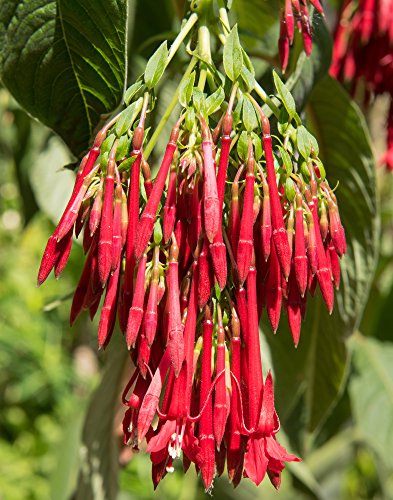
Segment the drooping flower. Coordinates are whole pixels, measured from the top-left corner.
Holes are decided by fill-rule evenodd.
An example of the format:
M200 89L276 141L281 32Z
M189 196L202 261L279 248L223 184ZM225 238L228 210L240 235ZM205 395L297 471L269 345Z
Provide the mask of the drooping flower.
M245 475L258 485L267 474L277 489L286 462L299 460L278 443L279 420L274 407L273 383L270 371L264 381L261 362L259 322L265 307L274 333L279 329L285 307L294 344L298 345L307 302L318 285L330 313L334 305L334 288L340 283L340 260L347 248L336 196L327 181L314 136L288 117L287 134L284 124L278 133L286 136L278 139L271 135L270 121L255 98L236 80L227 96L225 86L208 96L200 88L205 69L201 62L184 84L187 91L154 180L147 162L148 119L154 100L150 87L143 83L133 96L132 115L118 115L99 132L90 151L82 160L70 201L45 250L38 277L40 285L54 268L56 277L64 270L74 237L82 233L86 262L72 301L70 319L72 324L85 308L92 318L100 310L98 344L101 349L109 344L117 320L135 370L122 396L126 408L123 424L125 443L138 450L146 439L155 487L173 467L173 460L182 457L185 471L194 462L207 491L212 488L214 477L223 473L226 460L229 479L235 487ZM286 2L286 24L292 38L295 20L301 28L305 44L310 43L306 2ZM130 119L126 132L120 134L122 121ZM304 133L311 147L304 151ZM299 15L291 20L292 4Z
M387 136L386 141L386 152L380 157L380 164L384 165L388 171L393 171L393 56L392 52L393 34L391 15L393 4L392 0L345 0L342 5L335 32L332 64L330 70L331 75L348 86L352 95L363 95L363 103L366 109L375 98L382 94L387 94L390 102L389 110L386 119Z

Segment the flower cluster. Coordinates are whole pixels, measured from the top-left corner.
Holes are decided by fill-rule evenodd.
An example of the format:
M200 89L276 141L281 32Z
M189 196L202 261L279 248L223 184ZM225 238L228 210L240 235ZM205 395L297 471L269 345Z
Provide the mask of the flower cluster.
M385 164L388 170L393 171L393 54L392 50L393 38L393 2L389 0L346 0L343 4L336 29L335 35L332 66L330 72L333 76L341 81L349 83L352 96L358 91L363 91L363 100L366 108L372 98L378 95L386 93L390 98L390 107L387 119L387 151L380 160L381 164Z
M308 3L311 3L322 16L324 13L321 3L317 0L310 0L309 2L306 0L285 0L285 7L281 10L280 25L279 51L282 70L284 73L288 64L290 45L293 44L295 32L295 24L302 35L304 50L307 56L310 56L312 51L312 27L308 7Z
M298 344L308 296L318 287L330 313L334 305L334 287L340 283L340 257L346 252L346 244L335 195L326 178L315 139L302 124L280 79L275 75L276 86L283 104L274 145L268 117L250 92L247 82L241 82L242 51L236 49L237 30L227 34L236 50L223 55L229 85L222 86L223 78L212 70L210 76L218 88L204 92L206 66L193 63L180 84L179 100L183 108L174 125L154 181L148 163L145 124L154 102L146 75L126 93L132 103L97 134L92 148L82 160L69 203L44 252L38 278L40 285L53 269L57 278L67 263L73 239L83 231L83 247L87 257L71 306L71 324L84 309L94 317L102 302L98 333L98 347L108 346L117 318L135 369L122 397L127 410L123 422L125 443L137 450L146 439L152 463L154 486L173 468L173 460L182 456L185 471L194 462L207 491L212 487L214 476L222 474L226 461L229 478L235 486L246 476L258 485L266 475L277 489L285 462L300 460L280 445L276 438L280 425L274 404L272 373L263 376L260 349L259 324L264 308L275 333L278 327L282 310L286 309L294 343ZM240 58L240 68L233 64L235 57Z

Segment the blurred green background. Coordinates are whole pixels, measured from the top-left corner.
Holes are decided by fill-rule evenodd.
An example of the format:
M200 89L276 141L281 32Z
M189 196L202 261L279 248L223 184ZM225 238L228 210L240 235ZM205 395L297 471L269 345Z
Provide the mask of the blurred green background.
M83 424L92 401L84 437L100 432L100 426L90 422L109 423L107 454L114 453L120 468L118 498L122 500L158 498L191 500L205 497L201 483L192 467L185 476L179 471L167 476L154 495L150 474L150 459L142 453L132 457L129 451L122 448L120 426L123 410L118 401L120 388L127 376L114 354L117 345L112 341L107 353L98 353L96 347L96 325L83 316L71 330L68 321L70 302L84 259L81 246L74 245L69 264L58 282L51 276L41 288L36 288L36 275L44 246L66 202L73 184L73 172L62 168L72 160L66 147L53 133L29 117L2 87L0 91L0 430L0 500L89 498L81 487L75 495L79 475L86 464L82 440ZM378 168L378 189L381 212L381 235L378 267L372 282L370 295L359 330L348 342L351 358L345 384L331 413L318 430L303 451L304 463L289 466L283 473L282 486L278 494L266 480L258 489L245 479L235 491L224 477L215 481L213 496L219 499L279 498L284 499L393 499L393 176ZM150 0L145 5L155 14L148 20L140 13L129 47L138 47L129 80L139 73L145 62L143 58L161 39L159 33L170 36L173 23L173 2L167 1L168 8L158 11ZM384 150L384 124L387 104L382 97L370 110L368 116L375 158ZM285 442L285 433L294 436L301 419L301 408L294 408L285 423L280 440ZM110 388L114 398L111 408L97 408L93 403ZM175 84L169 79L162 86L163 99L157 110L164 109ZM94 470L87 470L91 477L94 484ZM291 439L292 450L297 444ZM263 47L257 47L263 56ZM97 483L96 492L102 491Z

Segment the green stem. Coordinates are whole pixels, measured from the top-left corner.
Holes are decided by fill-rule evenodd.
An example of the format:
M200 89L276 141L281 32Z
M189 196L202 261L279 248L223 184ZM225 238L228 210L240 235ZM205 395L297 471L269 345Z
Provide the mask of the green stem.
M197 62L197 58L193 57L190 62L188 67L181 80L175 92L171 101L165 111L151 138L150 139L144 150L144 158L147 160L151 153L163 129L170 117L178 101L179 92L182 84L191 74Z
M263 88L262 88L258 82L256 82L255 85L254 89L253 89L262 100L269 108L277 118L279 118L280 112L279 108L278 107L273 101L266 93Z
M166 66L168 65L174 56L184 40L193 27L196 23L198 19L198 15L194 12L189 18L173 42L171 46L169 51L168 58Z
M206 24L200 26L198 33L198 50L200 58L205 61L211 64L210 34L210 31ZM201 67L198 85L199 90L203 91L205 86L207 75L207 69L203 66Z
M228 16L224 1L222 0L218 3L220 4L219 13L219 18L223 26L227 32L228 35L230 31L230 25Z
M273 101L267 94L257 81L253 90L254 90L266 105L267 105L278 119L280 112L277 106ZM220 2L221 6L219 10L219 17L223 26L225 30L229 33L230 29L230 24L227 11L223 2ZM227 35L223 33L220 37L220 40L223 45L225 45Z

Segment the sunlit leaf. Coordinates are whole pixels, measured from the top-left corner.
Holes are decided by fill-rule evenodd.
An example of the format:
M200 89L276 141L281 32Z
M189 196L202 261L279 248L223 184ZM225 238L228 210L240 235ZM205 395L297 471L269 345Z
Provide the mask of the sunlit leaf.
M126 72L126 46L127 0L68 0L11 0L0 4L0 74L3 82L17 100L29 113L54 130L62 137L74 154L79 155L86 147L103 114L113 111L120 102L123 94Z

